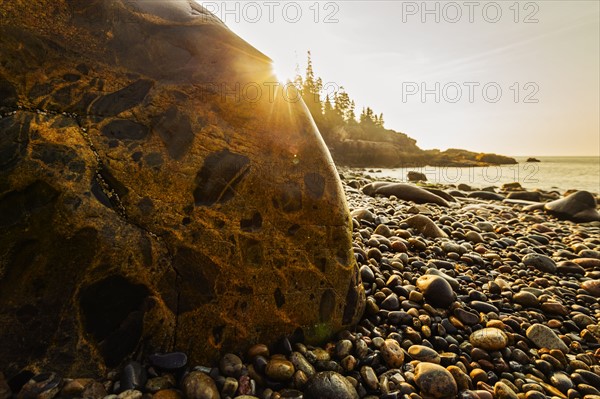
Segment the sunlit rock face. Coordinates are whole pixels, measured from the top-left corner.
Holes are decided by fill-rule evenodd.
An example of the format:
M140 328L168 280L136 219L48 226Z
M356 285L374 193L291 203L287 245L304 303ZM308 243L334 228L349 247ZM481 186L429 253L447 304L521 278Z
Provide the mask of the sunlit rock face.
M10 374L25 366L37 365L69 373L97 375L107 367L116 366L133 353L176 350L187 351L193 363L212 361L219 352L241 350L256 342L271 342L285 334L300 333L315 342L356 321L363 309L364 297L351 248L350 222L339 180L330 157L307 110L292 91L276 90L269 59L227 29L222 23L193 2L105 0L15 1L0 4L0 341L0 369Z

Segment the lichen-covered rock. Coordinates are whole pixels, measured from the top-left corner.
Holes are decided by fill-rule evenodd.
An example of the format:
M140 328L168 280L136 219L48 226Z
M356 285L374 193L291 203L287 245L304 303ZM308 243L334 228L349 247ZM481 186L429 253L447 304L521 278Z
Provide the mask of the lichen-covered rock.
M194 1L107 0L7 1L0 5L0 318L0 369L10 374L31 363L68 373L98 375L107 366L117 366L134 351L186 351L192 363L211 360L220 352L241 350L253 343L272 340L284 334L301 333L310 341L318 341L358 319L364 305L364 295L351 248L350 219L335 167L306 108L293 91L276 86L269 59L227 29Z

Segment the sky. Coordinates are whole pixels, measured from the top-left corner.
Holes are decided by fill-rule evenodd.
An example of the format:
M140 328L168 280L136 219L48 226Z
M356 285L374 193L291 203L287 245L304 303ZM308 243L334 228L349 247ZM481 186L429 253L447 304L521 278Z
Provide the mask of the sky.
M515 156L600 156L600 21L600 1L356 1L309 1L198 1L228 25L233 31L273 60L276 73L280 79L293 78L297 63L303 73L306 63L306 51L311 50L315 74L323 78L326 94L331 94L342 85L356 103L358 115L363 106L370 106L377 113L383 112L386 127L409 134L422 149L460 148L480 152L491 152Z

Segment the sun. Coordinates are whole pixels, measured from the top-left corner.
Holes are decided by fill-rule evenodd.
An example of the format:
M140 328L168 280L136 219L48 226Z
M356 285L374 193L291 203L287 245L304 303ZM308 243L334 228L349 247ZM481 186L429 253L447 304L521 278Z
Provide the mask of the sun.
M294 72L292 69L284 67L285 63L280 63L273 61L271 65L273 73L276 77L279 82L284 84L293 81L294 76Z

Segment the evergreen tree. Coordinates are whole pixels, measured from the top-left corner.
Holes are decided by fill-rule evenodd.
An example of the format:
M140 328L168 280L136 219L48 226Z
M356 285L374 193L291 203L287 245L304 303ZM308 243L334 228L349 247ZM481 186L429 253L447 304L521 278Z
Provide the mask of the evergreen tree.
M323 84L321 78L315 79L310 50L307 53L307 65L306 72L301 91L303 99L314 119L318 119L318 115L322 114L323 106L321 102L320 94ZM298 77L296 80L299 81Z
M365 108L367 109L363 108L363 112L361 113L360 120L360 124L369 126L375 124L375 121L376 117L374 114L373 110L369 107Z
M304 82L302 77L300 73L300 68L298 63L296 63L296 67L295 70L296 74L293 83L296 88L300 94L301 95L303 94L303 90Z
M330 95L326 95L326 98L323 107L323 113L325 117L327 117L331 115L333 111L333 107L330 101L329 96Z
M348 120L348 114L350 110L351 105L351 101L349 95L345 91L343 85L336 94L334 107L337 112L342 118L346 123Z
M347 115L346 122L350 124L356 123L355 107L355 103L354 100L352 100L349 107Z

